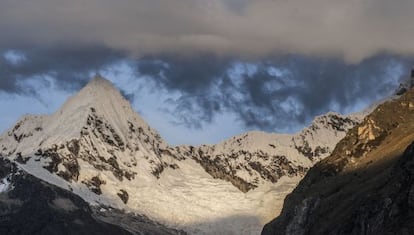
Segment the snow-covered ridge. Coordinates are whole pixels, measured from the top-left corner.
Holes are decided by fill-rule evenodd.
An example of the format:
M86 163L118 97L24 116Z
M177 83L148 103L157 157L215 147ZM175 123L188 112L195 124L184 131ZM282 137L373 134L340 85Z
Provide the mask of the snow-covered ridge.
M334 148L337 142L345 136L346 132L360 121L358 118L352 118L341 115L337 113L331 112L324 115L316 117L312 124L298 133L292 135L269 133L258 131L249 132L232 138L215 145L204 145L196 147L190 146L182 146L181 150L187 157L191 157L204 167L206 171L216 178L227 180L244 192L251 190L266 182L276 183L282 176L295 177L302 177L311 166L316 162L330 155Z
M97 76L77 94L72 97L53 115L43 116L25 116L16 125L0 136L0 155L16 161L27 172L48 182L73 191L91 204L110 206L145 215L151 219L192 233L229 234L255 234L260 232L262 225L278 214L275 204L281 206L284 198L312 165L330 154L338 141L345 136L346 131L354 126L360 119L331 113L317 117L311 126L294 135L285 135L261 132L249 132L215 145L189 146L170 147L132 108L128 102L110 82Z

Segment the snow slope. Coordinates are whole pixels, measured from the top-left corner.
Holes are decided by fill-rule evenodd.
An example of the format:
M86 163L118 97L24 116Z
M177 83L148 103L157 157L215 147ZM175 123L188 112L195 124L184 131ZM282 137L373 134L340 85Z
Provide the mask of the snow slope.
M25 171L43 180L74 192L93 205L118 208L126 211L144 215L153 220L193 234L259 234L263 225L279 213L285 196L290 193L309 168L316 162L330 154L338 141L345 136L346 131L351 128L360 120L356 117L345 117L335 113L330 113L316 118L311 126L294 135L285 135L260 132L250 132L230 139L216 145L190 146L170 146L134 112L130 105L114 87L105 79L96 77L77 94L69 99L55 114L48 116L25 116L16 125L0 136L0 155L13 160Z
M295 177L302 177L310 167L316 162L328 156L333 150L337 142L344 137L347 131L361 120L356 116L351 118L342 116L339 114L331 112L321 116L316 117L312 124L298 133L293 135L268 133L256 131L249 132L232 138L216 145L205 145L197 147L187 146L181 147L181 151L187 156L191 157L201 164L207 171L215 177L227 180L244 192L254 189L267 182L276 183L282 176Z

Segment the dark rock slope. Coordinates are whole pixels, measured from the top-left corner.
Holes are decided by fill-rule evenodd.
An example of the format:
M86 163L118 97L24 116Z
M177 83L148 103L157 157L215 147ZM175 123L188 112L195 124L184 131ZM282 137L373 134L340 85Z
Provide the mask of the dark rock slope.
M32 176L17 170L16 165L6 160L0 158L0 177L3 178L3 183L10 184L9 189L0 193L0 234L132 234L125 230L110 224L102 222L92 217L92 212L88 205L79 197L69 192L54 186L48 184Z
M66 234L87 235L118 234L116 235L137 234L178 234L178 232L164 228L160 225L151 224L149 220L145 218L128 217L126 214L115 213L106 208L105 213L90 207L87 203L78 196L70 192L45 182L28 174L21 170L19 170L15 164L6 159L0 158L0 234L4 235L33 234L52 234L61 235ZM124 228L112 224L117 220L108 217L134 221L134 230L129 229L125 224Z
M379 106L359 125L350 130L346 137L338 143L331 156L323 160L312 168L298 186L285 200L284 207L280 216L265 226L261 234L292 234L296 235L305 234L414 234L414 113L414 90L410 90L399 98L391 100Z

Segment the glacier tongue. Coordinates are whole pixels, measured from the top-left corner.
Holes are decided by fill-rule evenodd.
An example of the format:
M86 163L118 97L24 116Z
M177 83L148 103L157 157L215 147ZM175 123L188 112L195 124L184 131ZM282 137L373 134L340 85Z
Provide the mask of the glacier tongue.
M53 115L45 116L26 116L0 137L0 155L14 160L27 172L43 180L74 192L93 205L104 205L144 215L156 221L196 234L258 234L264 224L277 215L286 196L314 163L330 154L336 144L360 119L331 113L317 117L311 126L294 135L285 135L260 132L249 132L215 145L189 146L179 146L173 147L164 142L157 132L151 128L137 114L116 88L108 81L100 77L96 77L78 93L72 97Z

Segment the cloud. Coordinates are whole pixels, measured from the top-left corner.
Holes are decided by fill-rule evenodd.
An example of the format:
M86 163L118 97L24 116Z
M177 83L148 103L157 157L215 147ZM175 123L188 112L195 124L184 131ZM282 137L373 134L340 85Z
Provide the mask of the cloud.
M78 47L73 47L68 48L64 47L54 48L29 49L20 51L12 51L8 50L0 51L0 55L3 54L0 58L0 92L23 94L35 94L37 89L23 82L32 78L38 81L46 82L50 76L57 80L58 88L68 90L74 90L79 88L87 82L91 75L120 60L125 57L121 52L117 52L110 49L96 46Z
M18 65L23 63L26 59L26 56L22 53L18 51L11 50L7 50L3 55L4 59L6 59L10 64L14 66L18 66Z
M155 93L159 90L171 95L166 98L161 109L169 114L174 123L194 128L202 128L208 123L214 122L214 118L227 113L249 128L258 128L263 130L292 131L306 124L316 115L332 110L343 112L355 111L373 101L390 94L399 81L402 74L406 73L413 54L414 22L414 2L410 0L387 1L383 0L316 0L312 1L292 0L139 0L100 1L84 0L37 0L25 1L3 0L0 4L0 31L4 33L0 39L0 93L27 94L36 96L39 91L27 81L32 80L47 85L51 76L56 82L57 89L72 91L79 89L94 73L104 71L120 62L127 62L136 72L134 79L148 81L145 85ZM125 88L123 93L129 100L134 100L134 92Z
M164 53L183 54L192 54L200 52L227 55L243 56L248 58L268 56L275 53L300 54L315 56L344 58L348 62L356 63L382 52L410 55L414 52L412 41L414 37L414 26L410 22L414 22L414 2L410 0L397 0L393 1L381 0L316 0L312 1L292 0L257 0L253 1L241 0L150 0L134 1L130 0L110 1L76 0L71 1L41 0L24 1L4 0L0 2L0 31L4 32L0 40L0 48L42 48L77 45L97 45L117 51L124 51L130 55L139 57L144 55Z
M234 117L247 129L257 129L282 132L291 132L299 129L310 122L314 116L333 110L344 113L357 111L374 101L391 94L405 74L409 73L410 58L386 54L381 54L362 61L357 64L349 64L340 59L314 57L299 55L275 55L253 60L244 60L231 56L218 56L212 53L192 55L165 54L134 59L122 52L103 47L89 46L90 47L38 49L13 52L14 57L6 56L0 57L0 92L32 96L38 100L41 95L37 85L41 83L47 88L53 82L53 88L72 92L80 88L96 73L104 73L111 70L133 70L131 74L118 79L129 78L125 82L117 81L115 71L113 81L119 84L123 95L131 101L144 90L164 97L163 103L158 108L163 116L175 125L181 125L188 128L201 129L214 122L216 117L227 115ZM9 58L21 58L18 63L12 63ZM140 85L136 90L132 84L136 80ZM5 51L0 54L7 55L10 51ZM145 111L145 106L140 109Z
M141 61L137 66L138 76L150 78L153 83L147 83L170 92L178 92L179 95L166 99L166 109L176 123L191 127L200 128L205 124L211 122L216 116L226 112L236 116L248 129L258 129L270 131L289 132L295 131L307 124L316 116L332 110L344 113L359 111L373 102L391 94L397 87L399 82L407 76L409 65L409 59L388 55L379 55L352 65L341 60L329 59L318 59L311 57L293 55L289 56L274 57L252 62L233 59L221 61L212 56L193 57L189 58L166 57L161 59ZM184 68L193 68L188 71Z

